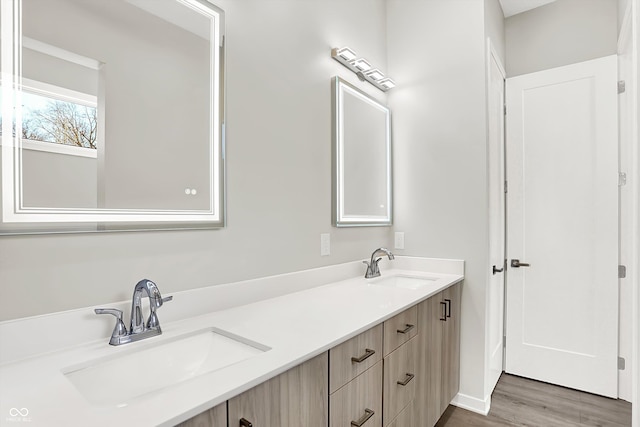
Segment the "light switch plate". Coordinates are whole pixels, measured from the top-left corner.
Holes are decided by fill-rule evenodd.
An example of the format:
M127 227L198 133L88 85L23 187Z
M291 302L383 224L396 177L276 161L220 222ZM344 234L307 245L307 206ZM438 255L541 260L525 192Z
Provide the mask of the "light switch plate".
M330 234L326 233L322 233L320 236L320 255L323 256L329 256L330 254Z
M395 237L394 248L397 249L404 249L404 232L395 232Z

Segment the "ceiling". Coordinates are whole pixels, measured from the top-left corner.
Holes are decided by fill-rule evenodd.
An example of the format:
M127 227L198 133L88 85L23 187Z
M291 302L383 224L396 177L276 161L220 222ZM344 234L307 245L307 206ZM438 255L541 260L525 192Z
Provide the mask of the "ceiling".
M505 18L524 12L555 1L556 0L499 0L502 7Z

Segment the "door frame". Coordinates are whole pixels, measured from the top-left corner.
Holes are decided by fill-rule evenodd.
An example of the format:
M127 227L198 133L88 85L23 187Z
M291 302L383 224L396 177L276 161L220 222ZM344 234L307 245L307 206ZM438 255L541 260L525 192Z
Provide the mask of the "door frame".
M631 316L632 320L632 353L631 362L627 365L632 371L631 377L632 427L640 427L640 328L638 324L640 320L640 224L640 151L638 144L640 113L639 105L640 89L638 85L640 81L638 57L640 46L640 7L639 0L630 0L622 22L616 53L621 54L626 42L630 44L631 61L627 85L627 94L630 98L628 105L630 109L629 113L630 123L629 136L627 140L620 140L620 145L630 144L626 147L630 153L627 174L627 184L631 200L629 200L630 218L636 218L628 224L630 229L622 229L621 232L628 233L632 237L626 249L628 253L622 252L625 248L621 246L621 257L627 261L627 275L624 286L632 286Z

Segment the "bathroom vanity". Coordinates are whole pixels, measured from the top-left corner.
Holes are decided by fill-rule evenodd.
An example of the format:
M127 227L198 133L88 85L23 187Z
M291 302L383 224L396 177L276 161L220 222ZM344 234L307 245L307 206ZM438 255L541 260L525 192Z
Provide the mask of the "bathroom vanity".
M0 323L0 337L14 345L0 349L0 413L27 409L30 425L127 425L263 427L366 426L432 426L458 391L460 295L464 271L463 261L398 257L393 261L381 262L382 277L364 280L362 263L356 262L173 294L173 302L161 311L162 335L118 346L108 345L114 319L93 314L93 307ZM123 309L130 301L108 305ZM54 333L61 330L76 332L68 336Z
M207 426L220 427L276 426L285 427L322 427L359 426L384 427L433 426L442 414L458 391L459 373L460 290L462 284L457 283L320 355L291 369L284 373L180 424L185 427Z

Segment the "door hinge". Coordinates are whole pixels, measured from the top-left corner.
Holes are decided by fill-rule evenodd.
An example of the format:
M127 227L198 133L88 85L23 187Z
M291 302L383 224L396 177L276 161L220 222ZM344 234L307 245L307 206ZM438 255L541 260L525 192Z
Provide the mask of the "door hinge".
M626 90L626 82L623 80L619 81L618 82L618 94L624 93Z
M503 107L504 115L508 114L507 113L507 107L505 103Z
M625 172L619 172L619 181L618 185L621 186L622 186L626 185L627 181L627 176Z
M503 335L503 348L506 348L506 335Z
M618 370L625 370L626 362L624 358L620 357L618 357Z
M508 193L508 181L505 180L504 185L504 192L505 194Z
M618 278L626 278L626 266L624 265L619 265L618 268Z

